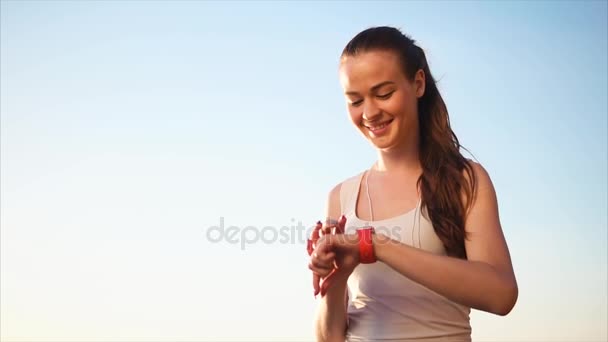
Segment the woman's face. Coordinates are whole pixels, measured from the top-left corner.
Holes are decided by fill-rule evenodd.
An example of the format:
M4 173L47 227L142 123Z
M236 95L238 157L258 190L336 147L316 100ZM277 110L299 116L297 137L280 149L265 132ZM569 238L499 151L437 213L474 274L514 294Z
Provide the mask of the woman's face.
M413 81L409 81L404 74L397 55L389 51L370 51L361 53L355 56L348 56L343 58L340 65L340 81L344 91L351 120L357 129L373 144L380 149L386 150L417 142L418 136L418 130L417 99L424 94L424 73L421 69L417 72Z

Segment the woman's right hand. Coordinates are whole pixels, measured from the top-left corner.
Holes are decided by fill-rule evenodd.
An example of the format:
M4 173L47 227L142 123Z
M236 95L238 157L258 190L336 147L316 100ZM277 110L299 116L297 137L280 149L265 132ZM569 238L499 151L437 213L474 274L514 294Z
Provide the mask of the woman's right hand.
M313 247L309 267L313 272L313 285L315 298L320 291L322 297L336 280L346 281L355 268L359 264L358 255L358 248L357 241L353 241L353 235L344 235L346 219L343 215L338 222L329 220L319 230L320 232L318 240L313 233Z

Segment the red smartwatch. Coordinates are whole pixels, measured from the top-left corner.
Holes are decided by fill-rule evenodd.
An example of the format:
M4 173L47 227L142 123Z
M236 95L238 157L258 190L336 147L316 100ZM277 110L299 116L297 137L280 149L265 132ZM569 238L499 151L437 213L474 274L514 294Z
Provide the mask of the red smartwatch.
M359 252L360 262L363 264L368 264L376 262L377 260L374 252L372 240L372 236L375 232L373 227L366 227L364 228L357 229L357 233L359 240Z

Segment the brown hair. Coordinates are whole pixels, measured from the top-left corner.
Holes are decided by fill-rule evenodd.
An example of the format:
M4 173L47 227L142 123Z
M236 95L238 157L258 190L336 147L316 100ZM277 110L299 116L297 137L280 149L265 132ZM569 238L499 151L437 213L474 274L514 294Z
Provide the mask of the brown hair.
M435 231L446 249L448 255L467 259L464 243L466 236L464 226L466 213L470 208L476 189L476 178L471 165L460 151L462 147L450 126L447 108L440 94L429 68L424 51L413 40L398 29L391 27L372 27L359 33L347 44L342 53L342 57L356 55L360 53L374 50L391 51L398 55L407 78L412 82L417 71L423 69L426 82L424 95L418 99L418 112L420 136L420 160L423 171L418 181L422 194L422 204L426 208Z

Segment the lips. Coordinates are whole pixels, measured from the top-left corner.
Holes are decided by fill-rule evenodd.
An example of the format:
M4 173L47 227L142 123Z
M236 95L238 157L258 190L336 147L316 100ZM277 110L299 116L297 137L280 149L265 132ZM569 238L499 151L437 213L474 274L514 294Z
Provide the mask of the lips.
M384 121L384 122L371 125L364 125L367 129L373 132L376 131L378 131L384 128L391 123L394 119L389 119L391 120Z

